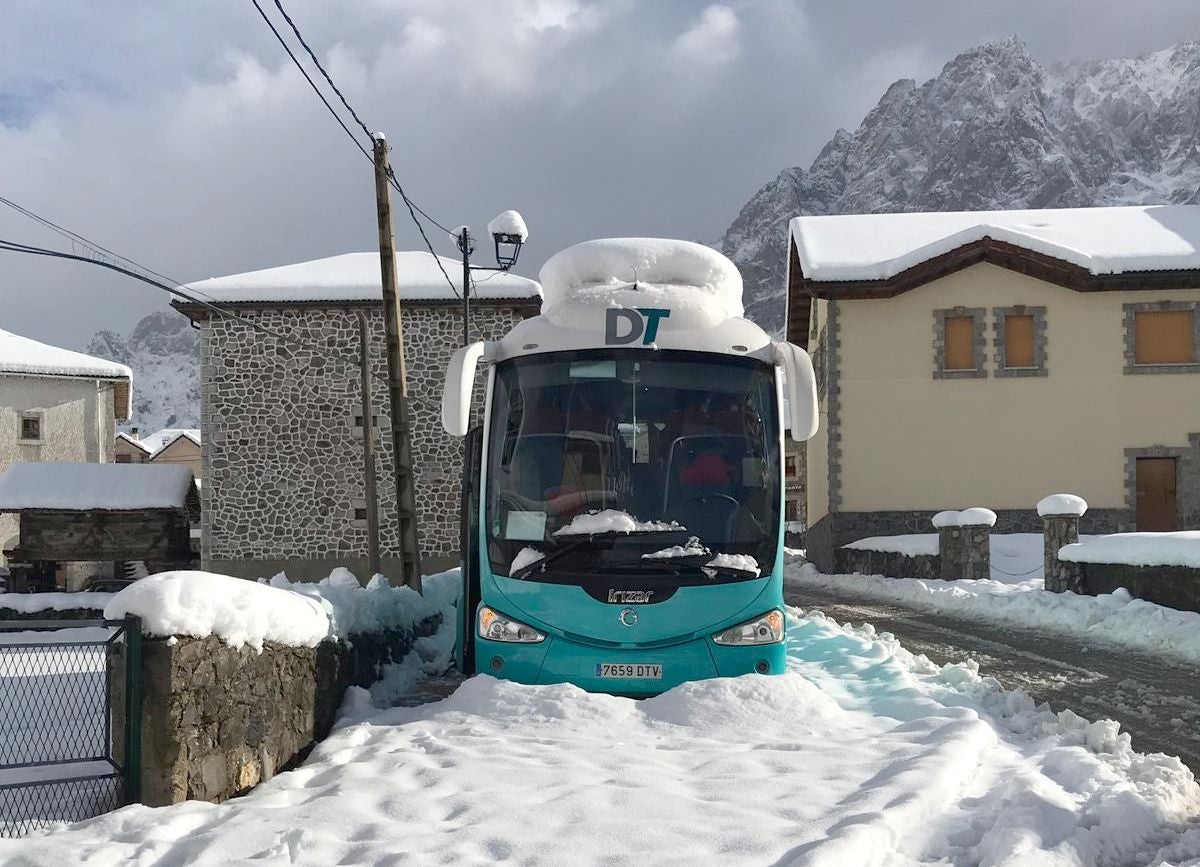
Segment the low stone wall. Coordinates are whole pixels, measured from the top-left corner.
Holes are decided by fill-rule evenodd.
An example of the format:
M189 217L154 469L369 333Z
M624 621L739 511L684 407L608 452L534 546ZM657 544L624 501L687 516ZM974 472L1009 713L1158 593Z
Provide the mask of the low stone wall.
M936 555L924 555L908 556L895 552L875 551L850 548L838 548L835 553L837 574L885 575L891 577L934 579L940 577L940 557Z
M1125 588L1133 597L1182 610L1200 612L1200 569L1174 566L1156 566L1144 567L1114 564L1079 563L1084 592L1093 596L1112 592L1118 588Z
M143 647L142 802L155 807L191 799L219 802L252 788L300 758L314 742L328 734L348 686L368 686L377 679L381 665L403 659L418 637L433 634L441 619L436 615L410 630L354 635L346 642L328 641L311 648L266 644L261 654L250 647L233 648L216 638L145 639Z
M79 608L60 610L49 609L30 612L25 612L6 607L0 606L0 621L47 621L70 620L96 620L103 619L103 609Z

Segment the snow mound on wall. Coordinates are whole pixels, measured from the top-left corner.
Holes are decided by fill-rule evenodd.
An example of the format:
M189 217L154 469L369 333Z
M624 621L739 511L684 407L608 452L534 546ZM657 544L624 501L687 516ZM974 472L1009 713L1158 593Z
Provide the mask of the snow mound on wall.
M1037 505L1037 512L1039 516L1059 516L1066 515L1083 516L1088 508L1087 502L1080 496L1069 494L1055 494L1043 498Z
M1174 566L1200 569L1200 530L1161 533L1127 533L1093 537L1061 548L1058 555L1060 560L1071 562L1130 565L1135 566Z
M144 634L158 636L219 637L234 648L249 645L260 651L266 642L305 647L316 646L330 634L330 618L320 602L310 597L247 580L208 572L184 570L160 573L141 579L118 593L104 608L105 619L120 619L131 613L142 618Z
M953 527L986 526L990 527L994 526L997 520L997 516L992 510L980 507L973 507L961 511L947 510L936 513L930 520L934 527L939 529Z
M543 265L539 275L545 298L544 309L548 310L566 301L596 301L624 290L647 307L662 303L683 304L689 296L699 303L717 308L728 318L742 317L742 278L735 265L725 256L709 247L688 241L648 238L615 238L590 241L575 245L556 254ZM631 301L630 296L622 295L623 301Z
M49 611L61 611L81 609L102 611L115 594L106 592L47 592L43 593L0 593L0 607L26 614Z
M382 575L375 575L364 588L350 570L338 567L329 576L318 582L290 582L283 572L267 581L269 587L286 590L314 599L323 607L329 619L328 637L346 638L356 633L367 633L398 629L411 626L435 614L438 609L429 599L411 588L390 586ZM423 584L423 589L429 590L425 583L441 580L432 577Z

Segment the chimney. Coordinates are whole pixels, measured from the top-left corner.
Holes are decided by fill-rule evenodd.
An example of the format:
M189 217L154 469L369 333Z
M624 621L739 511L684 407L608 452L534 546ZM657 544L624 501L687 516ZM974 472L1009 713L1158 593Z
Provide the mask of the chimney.
M130 435L134 441L140 441L139 429L136 425L130 428Z

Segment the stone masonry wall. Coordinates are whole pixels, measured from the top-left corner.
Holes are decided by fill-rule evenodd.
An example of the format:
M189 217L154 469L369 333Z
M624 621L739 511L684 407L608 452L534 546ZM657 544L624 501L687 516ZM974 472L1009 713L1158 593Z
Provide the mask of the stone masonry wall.
M243 309L240 314L267 328L289 335L315 348L287 344L229 317L217 317L204 324L201 345L201 376L203 451L203 560L206 568L230 568L230 562L245 561L245 574L287 567L294 578L322 577L333 564L352 564L367 554L366 520L355 519L355 508L365 506L361 430L354 425L361 406L358 366L340 359L359 357L357 309L345 305ZM440 403L445 368L453 351L461 345L461 316L456 306L407 306L404 323L422 557L432 565L452 565L458 558L458 512L461 442L442 431ZM367 315L372 366L372 403L380 427L376 450L381 547L384 560L399 555L386 368L386 345L381 305L361 305ZM501 337L531 311L529 303L510 302L506 305L478 303L472 307L472 322L481 340ZM476 382L475 406L482 407L483 377ZM309 562L312 575L301 568Z
M304 755L305 750L329 733L345 690L351 685L368 686L378 678L380 665L402 659L410 650L416 637L432 634L440 620L436 617L420 624L416 630L352 636L349 642L326 641L314 649L267 644L261 653L249 647L233 648L216 638L146 639L143 644L142 797L146 805L159 806L191 799L219 802L256 786Z

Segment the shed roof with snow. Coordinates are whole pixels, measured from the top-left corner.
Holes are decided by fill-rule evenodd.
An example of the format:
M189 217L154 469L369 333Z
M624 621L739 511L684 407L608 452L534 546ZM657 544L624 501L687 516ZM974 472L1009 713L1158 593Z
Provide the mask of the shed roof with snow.
M798 339L807 326L807 298L889 298L984 260L1080 292L1122 289L1176 289L1200 287L1200 204L1058 209L904 213L794 217L789 224L788 265L788 303L789 337Z
M60 511L124 511L158 509L185 510L194 506L195 491L191 472L186 466L166 464L116 464L42 462L38 463L14 463L0 475L0 513L33 510Z
M114 411L119 419L130 418L132 398L132 370L128 366L39 342L0 329L0 375L9 374L21 376L62 377L106 380L118 384Z
M378 252L358 252L194 282L184 287L204 300L227 303L283 303L357 302L381 300L380 258ZM462 274L461 261L439 256L444 274L431 254L424 252L397 252L395 256L398 287L402 301L438 303L455 302L461 295ZM475 281L471 294L473 300L541 300L541 286L536 281L506 272L497 272ZM176 302L179 307L188 307L187 302Z

